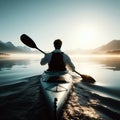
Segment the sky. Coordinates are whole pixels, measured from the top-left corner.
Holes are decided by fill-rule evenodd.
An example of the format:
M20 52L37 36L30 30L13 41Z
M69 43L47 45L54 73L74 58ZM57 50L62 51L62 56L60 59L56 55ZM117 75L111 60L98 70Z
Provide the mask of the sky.
M11 41L14 45L19 46L24 46L22 42L20 41L20 37L22 34L26 34L32 38L34 40L38 47L44 51L49 51L54 49L53 45L53 41L56 39L61 39L63 42L63 47L62 45L63 50L76 49L78 48L83 49L89 49L96 48L109 42L115 39L120 40L120 0L0 0L0 40L4 42Z

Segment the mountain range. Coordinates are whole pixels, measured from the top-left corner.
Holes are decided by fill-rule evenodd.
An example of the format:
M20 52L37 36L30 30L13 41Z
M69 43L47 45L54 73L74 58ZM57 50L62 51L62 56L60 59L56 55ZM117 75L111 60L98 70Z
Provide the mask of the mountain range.
M31 53L32 52L31 49L25 46L24 47L20 46L18 46L16 47L12 42L8 42L4 43L5 42L0 41L0 53Z
M97 48L90 50L83 50L81 49L69 50L66 52L71 53L73 54L76 53L84 54L85 53L89 54L87 53L98 54L104 54L102 53L111 54L120 54L120 40L113 40L108 43ZM23 46L15 46L12 42L8 42L4 43L5 42L0 41L0 53L33 53L33 51L29 48L27 46L21 47Z
M93 52L100 53L120 53L120 40L112 40L112 41L106 44L95 49L94 50Z

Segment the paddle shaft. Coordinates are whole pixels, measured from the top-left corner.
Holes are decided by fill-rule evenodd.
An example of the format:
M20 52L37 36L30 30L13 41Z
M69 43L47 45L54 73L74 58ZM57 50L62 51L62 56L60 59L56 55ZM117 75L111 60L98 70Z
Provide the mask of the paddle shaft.
M74 72L81 76L82 76L80 73L75 70L74 71Z
M37 47L36 48L36 49L43 53L45 56L46 54L46 53Z

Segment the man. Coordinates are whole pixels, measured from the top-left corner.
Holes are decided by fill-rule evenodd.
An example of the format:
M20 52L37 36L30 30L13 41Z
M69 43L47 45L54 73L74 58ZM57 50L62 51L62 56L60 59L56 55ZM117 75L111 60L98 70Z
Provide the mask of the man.
M62 45L62 41L59 39L58 39L54 41L54 44L55 50L50 53L47 53L44 57L43 59L42 57L40 64L41 62L41 66L42 65L48 64L48 70L47 71L57 72L62 71L66 71L66 65L68 65L73 72L75 69L75 67L70 58L67 54L64 53L60 50Z

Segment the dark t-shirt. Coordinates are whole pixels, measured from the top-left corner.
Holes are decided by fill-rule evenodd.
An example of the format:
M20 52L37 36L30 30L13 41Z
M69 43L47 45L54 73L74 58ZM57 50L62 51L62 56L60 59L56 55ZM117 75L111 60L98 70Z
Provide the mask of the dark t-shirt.
M63 52L59 53L52 52L52 56L49 64L47 65L49 66L48 71L55 71L53 72L60 71L65 71L66 69L65 64L63 59L63 55L64 53Z

